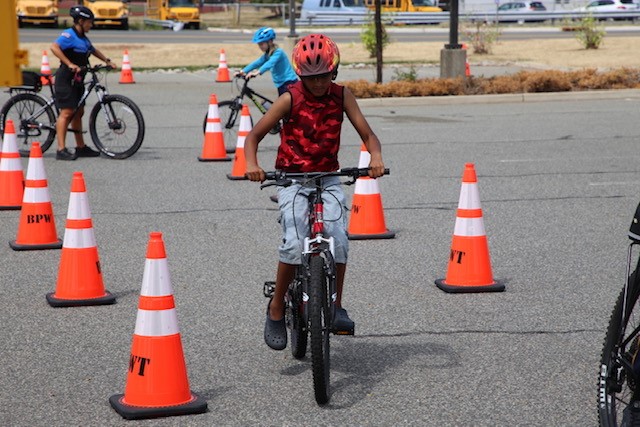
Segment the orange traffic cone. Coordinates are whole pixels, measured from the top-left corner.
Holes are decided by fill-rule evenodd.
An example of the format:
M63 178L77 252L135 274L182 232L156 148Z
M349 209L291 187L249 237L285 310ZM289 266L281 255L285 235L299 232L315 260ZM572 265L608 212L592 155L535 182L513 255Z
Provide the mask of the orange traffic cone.
M217 73L216 82L231 82L228 66L227 66L225 50L221 48L220 52L219 63Z
M158 232L151 232L148 245L142 287L128 368L125 393L111 396L109 400L112 407L125 419L138 419L202 413L207 411L207 402L199 396L190 391L177 317L162 234Z
M121 69L121 74L119 84L131 84L135 83L132 72L132 68L130 62L128 50L124 50L123 61Z
M40 144L33 141L28 164L20 221L16 240L9 242L10 247L15 250L61 249L62 241L57 236L52 206L49 193Z
M7 119L5 128L4 139L0 156L0 210L17 210L21 209L24 192L24 175L20 158L17 146L14 124L11 119Z
M446 279L439 279L435 281L436 285L445 292L455 293L486 292L499 292L505 289L504 285L494 281L492 273L488 245L484 227L476 174L473 163L467 163L464 170L455 226L448 264Z
M203 162L218 161L231 161L232 159L226 155L226 151L219 113L217 98L215 94L211 94L210 98L205 135L202 153L198 160Z
M51 76L51 69L49 63L48 55L45 49L42 56L40 73L44 75L40 77L42 86L53 84L53 78L45 77L46 76Z
M246 137L252 129L251 122L251 117L249 111L249 107L245 104L242 109L241 117L239 126L237 142L233 165L231 174L227 174L228 179L235 180L241 180L248 179L245 177L246 169L246 160L244 150L244 142Z
M95 239L86 191L85 183L82 172L74 172L71 187L66 225L56 287L56 291L45 296L50 306L57 307L83 306L111 304L115 302L115 297L104 289L102 274Z
M369 177L362 177L357 179L355 187L348 230L348 239L353 240L380 239L390 239L395 237L395 233L388 230L386 227L381 197L377 180ZM370 155L364 144L362 144L360 153L359 168L369 167Z

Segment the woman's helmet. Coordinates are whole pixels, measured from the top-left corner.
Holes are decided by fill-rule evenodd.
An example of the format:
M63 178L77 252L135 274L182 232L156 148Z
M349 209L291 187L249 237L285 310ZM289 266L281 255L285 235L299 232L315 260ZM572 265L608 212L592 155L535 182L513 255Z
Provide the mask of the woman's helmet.
M272 27L262 27L256 31L252 40L253 43L257 43L266 42L270 40L274 40L276 38L276 34Z
M292 53L293 67L297 75L302 77L311 76L329 73L333 73L332 78L335 79L340 60L339 50L336 44L328 37L322 34L312 34L302 38L295 46Z
M87 19L94 20L95 17L93 12L89 8L82 6L74 6L70 8L70 15L73 19L74 23L77 23L79 19Z

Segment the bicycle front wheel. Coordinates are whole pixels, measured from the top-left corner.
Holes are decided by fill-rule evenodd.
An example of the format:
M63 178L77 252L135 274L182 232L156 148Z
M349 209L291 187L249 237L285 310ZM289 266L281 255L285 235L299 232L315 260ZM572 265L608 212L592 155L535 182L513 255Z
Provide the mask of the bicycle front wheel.
M304 307L302 283L298 279L294 279L288 288L286 317L287 325L290 330L291 353L297 359L303 359L306 353L308 335L306 319L304 312Z
M638 304L638 298L640 294L640 284L637 279L637 269L629 278L628 295L626 295L624 287L619 296L612 312L602 352L598 385L598 401L600 426L614 427L622 424L625 409L631 401L640 400L640 388L633 367L636 356L640 357L638 353L640 325L640 304ZM626 314L622 315L624 305Z
M89 120L89 128L92 139L96 147L107 156L114 159L125 159L136 153L142 144L145 132L145 126L142 114L137 105L130 99L120 95L110 95L104 97L103 102L94 105ZM102 117L97 117L102 112Z
M48 106L46 100L36 94L30 93L19 93L8 100L4 105L0 111L0 124L2 137L4 137L6 122L9 119L13 121L16 133L16 137L19 153L24 157L29 157L31 146L33 142L39 142L43 153L51 146L56 134L56 116L52 107Z
M324 267L324 259L320 256L311 256L310 261L309 298L308 305L311 343L312 365L315 399L318 404L324 404L328 402L329 398L330 368L330 319L328 295L328 279Z

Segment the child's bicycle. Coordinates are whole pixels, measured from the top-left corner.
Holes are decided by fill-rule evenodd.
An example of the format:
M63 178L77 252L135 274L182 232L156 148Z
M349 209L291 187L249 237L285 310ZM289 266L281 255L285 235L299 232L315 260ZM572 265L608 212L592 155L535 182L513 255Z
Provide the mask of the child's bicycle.
M123 159L129 157L139 150L144 138L145 128L143 116L137 105L130 99L121 95L110 95L106 87L101 83L97 73L101 71L107 72L113 68L105 65L97 65L86 69L91 77L85 83L84 93L73 113L75 115L80 108L84 106L91 92L95 92L98 99L89 116L89 130L93 143L105 155L114 159ZM24 85L11 87L7 90L12 96L0 110L0 134L4 135L5 124L8 119L13 120L20 154L25 157L29 155L32 142L40 142L43 153L50 147L56 137L56 122L59 112L55 104L55 89L53 84L49 85L52 96L48 99L38 93L41 89L40 79L45 76L51 83L51 76L30 72L23 72ZM79 132L70 128L69 132Z
M270 186L289 186L295 183L306 184L313 183L316 190L309 195L309 237L305 237L302 258L302 264L297 267L294 280L289 284L285 299L285 317L287 326L290 331L290 343L292 355L299 360L306 355L308 334L310 335L313 378L315 399L318 404L326 404L329 399L330 371L330 332L348 335L353 335L354 331L333 331L332 324L335 310L336 290L336 266L333 255L334 251L334 238L324 236L323 202L322 197L323 187L322 178L333 176L346 176L352 179L342 184L351 185L360 177L368 176L369 168L347 168L335 172L303 173L267 172L266 179L274 182L261 185L261 189ZM263 291L265 296L271 298L275 289L275 282L265 282ZM385 169L385 174L389 173L389 169Z
M234 144L226 151L230 153L235 152L235 148L240 121L244 97L248 97L262 114L265 114L274 101L258 93L247 85L251 77L235 75L233 81L239 93L233 99L224 101L218 103L218 107L223 136L224 140L227 145ZM268 132L275 135L279 133L281 128L280 123ZM206 132L207 117L208 113L206 113L204 118L203 127L203 133ZM253 118L251 123L253 124Z
M598 386L598 407L600 426L640 425L640 412L632 415L630 411L632 402L640 409L640 357L638 357L640 348L640 305L639 301L640 293L640 260L634 250L640 243L640 205L638 205L628 236L631 240L628 250L627 261L626 280L612 312L603 348L600 366ZM630 271L635 263L635 271Z

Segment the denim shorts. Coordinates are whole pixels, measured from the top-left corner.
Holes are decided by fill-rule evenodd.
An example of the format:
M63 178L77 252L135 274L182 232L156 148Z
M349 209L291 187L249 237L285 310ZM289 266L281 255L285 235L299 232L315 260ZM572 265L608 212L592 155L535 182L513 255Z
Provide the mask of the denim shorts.
M315 186L302 186L298 184L294 184L288 187L278 187L278 200L280 211L280 217L279 221L282 227L282 243L279 247L279 258L281 262L294 265L301 264L301 255L304 244L304 238L308 236L309 228L308 205L308 195L315 190ZM340 183L339 177L328 177L323 179L323 187L327 190L323 191L324 211L324 231L325 237L330 236L334 238L334 256L336 263L342 263L346 264L348 253L347 222L347 212L345 196Z

